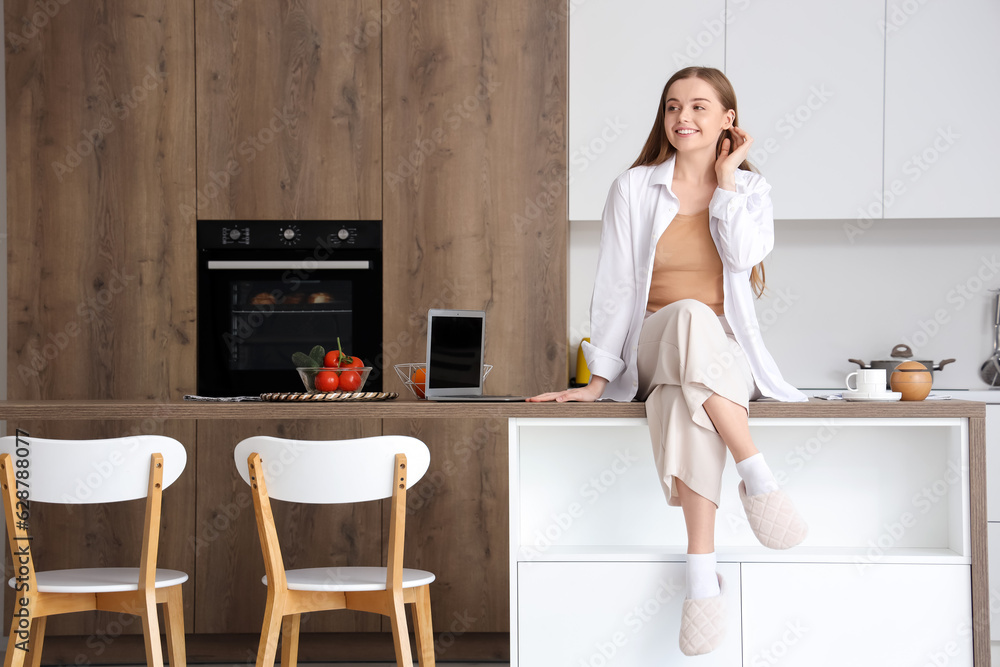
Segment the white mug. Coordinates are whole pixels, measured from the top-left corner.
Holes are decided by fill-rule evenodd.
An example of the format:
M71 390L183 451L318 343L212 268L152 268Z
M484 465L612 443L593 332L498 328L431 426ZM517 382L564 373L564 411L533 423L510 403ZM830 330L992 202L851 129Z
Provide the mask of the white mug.
M853 392L870 395L877 394L881 394L886 392L886 369L861 369L848 375L845 382L847 389ZM852 377L856 378L856 386L852 387L850 383Z

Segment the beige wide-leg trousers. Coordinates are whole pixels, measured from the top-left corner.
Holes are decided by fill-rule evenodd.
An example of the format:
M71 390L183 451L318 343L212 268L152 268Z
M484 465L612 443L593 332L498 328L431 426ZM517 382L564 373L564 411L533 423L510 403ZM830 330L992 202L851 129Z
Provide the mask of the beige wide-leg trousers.
M749 401L760 397L747 360L724 317L717 316L709 306L692 299L684 299L673 303L648 316L641 331L638 347L639 398L644 399L656 466L669 505L680 506L674 478L679 478L692 490L719 505L721 490L721 479L727 456L727 448L702 405L714 392L747 409Z

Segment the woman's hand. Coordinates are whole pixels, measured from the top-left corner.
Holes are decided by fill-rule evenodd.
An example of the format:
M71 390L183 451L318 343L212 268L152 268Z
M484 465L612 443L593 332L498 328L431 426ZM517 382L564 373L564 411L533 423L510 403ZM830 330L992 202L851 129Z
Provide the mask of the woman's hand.
M715 167L719 187L726 190L736 191L735 180L735 171L748 157L749 150L753 142L753 138L739 127L734 126L730 128L731 135L735 138L735 145L731 144L730 138L724 138Z
M565 402L571 401L588 402L593 402L600 398L608 382L605 378L598 376L592 376L590 383L583 387L575 388L562 391L544 393L527 399L528 402L544 402L548 401Z

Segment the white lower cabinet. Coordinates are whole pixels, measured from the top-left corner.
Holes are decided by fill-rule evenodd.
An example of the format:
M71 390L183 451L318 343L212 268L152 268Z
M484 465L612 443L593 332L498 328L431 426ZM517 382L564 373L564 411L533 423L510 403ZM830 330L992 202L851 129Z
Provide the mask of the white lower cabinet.
M971 587L971 567L963 565L870 565L802 563L743 563L742 572L743 667L770 667L774 665L807 665L811 667L884 667L888 665L936 665L952 667L973 665L971 610L966 597L954 595Z
M518 564L518 601L517 630L519 641L517 665L521 667L644 667L680 664L687 659L679 650L678 636L683 599L685 595L685 562L523 562ZM741 664L740 614L740 572L738 564L720 564L718 571L725 580L728 617L727 638L719 649L696 660L699 667L730 667Z
M1000 642L1000 523L988 523L988 555L989 563L988 570L989 576L990 628L990 638L992 642ZM994 658L994 663L999 665L1000 651L992 651Z

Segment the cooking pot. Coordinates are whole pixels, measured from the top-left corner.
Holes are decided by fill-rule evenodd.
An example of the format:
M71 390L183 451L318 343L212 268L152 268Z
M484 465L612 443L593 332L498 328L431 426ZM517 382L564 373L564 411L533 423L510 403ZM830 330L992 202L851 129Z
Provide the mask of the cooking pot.
M867 365L863 360L855 359L848 359L848 361L858 364L861 369L885 369L887 378L887 390L889 383L889 377L897 365L903 362L912 360L913 353L910 347L904 344L899 344L894 347L889 355L893 358L889 360L876 360ZM945 365L957 361L953 358L944 360L936 364L932 361L916 360L930 370L933 378L933 371L941 371Z

